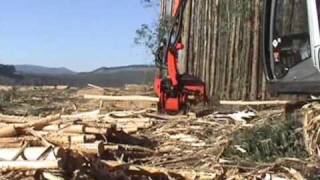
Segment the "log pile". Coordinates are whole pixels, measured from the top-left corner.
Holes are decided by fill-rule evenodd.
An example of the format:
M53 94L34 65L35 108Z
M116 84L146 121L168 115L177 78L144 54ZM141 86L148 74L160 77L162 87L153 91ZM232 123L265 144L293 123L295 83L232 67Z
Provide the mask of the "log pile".
M317 118L319 109L316 103L306 107L304 111L306 120L304 126L301 118L286 115L282 105L276 107L270 106L266 109L257 111L245 103L241 111L227 109L200 116L194 113L184 115L170 116L157 113L155 108L146 103L140 109L133 105L140 102L130 97L146 97L145 92L138 92L130 94L124 89L101 88L91 85L86 90L70 88L63 90L51 89L45 90L33 89L20 91L18 87L5 92L8 97L0 107L0 179L7 179L159 179L291 179L315 179L319 177L320 168L317 158L310 159L318 153L319 145L317 140L319 124ZM91 89L99 89L102 93L98 97L113 96L117 99L102 100L98 98L90 99L85 99L84 95L98 95L93 93L79 95L78 91L89 93ZM116 105L127 101L131 101L131 105L121 109ZM28 106L38 109L40 113L28 113ZM127 90L133 92L131 85ZM20 112L15 114L15 109Z

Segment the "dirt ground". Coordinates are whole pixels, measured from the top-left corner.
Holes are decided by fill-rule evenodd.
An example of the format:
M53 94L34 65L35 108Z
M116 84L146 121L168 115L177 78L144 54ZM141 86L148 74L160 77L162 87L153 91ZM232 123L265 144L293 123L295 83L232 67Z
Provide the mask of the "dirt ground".
M317 155L310 153L310 148L318 149L319 141L309 147L306 138L305 122L307 118L306 110L298 109L290 113L286 112L282 107L242 107L232 108L224 107L206 116L198 117L192 111L187 115L168 116L156 112L156 103L152 102L122 101L108 101L85 99L83 95L113 96L134 95L153 96L152 89L146 86L132 86L121 89L111 88L88 87L80 89L67 87L2 87L0 94L0 158L3 149L15 149L19 151L15 160L0 159L1 172L0 179L231 179L261 179L265 180L282 179L320 179L320 166ZM40 147L62 148L65 155L57 157L58 167L47 167L48 160L44 158L35 160L40 163L42 167L31 167L18 164L29 159L19 159L27 148ZM83 142L85 148L81 149L70 141L76 134L64 130L70 126L83 125L94 128L95 131L83 131L83 135L95 138L91 141ZM18 133L13 136L1 136L1 129L9 126L17 129ZM30 121L35 122L47 117L47 124L40 126L23 126ZM61 137L68 136L70 144L59 143L53 135ZM312 127L308 132L318 131L318 126L312 123ZM55 121L48 121L48 116L59 115ZM56 132L45 132L54 126L59 127ZM98 150L90 150L99 141ZM99 133L103 129L107 129L107 133ZM313 111L313 117L318 116ZM78 132L77 137L82 133Z

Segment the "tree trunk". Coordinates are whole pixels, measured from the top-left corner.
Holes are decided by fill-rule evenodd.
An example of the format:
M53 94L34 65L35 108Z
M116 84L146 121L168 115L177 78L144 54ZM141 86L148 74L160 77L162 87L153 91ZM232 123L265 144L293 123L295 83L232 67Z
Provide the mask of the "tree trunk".
M254 9L255 9L254 18L254 25L253 29L254 33L253 38L254 36L253 43L253 48L252 67L251 84L251 88L250 99L253 100L257 98L258 80L259 79L258 74L258 68L259 70L258 64L259 46L259 33L260 21L259 23L260 15L260 0L255 0Z

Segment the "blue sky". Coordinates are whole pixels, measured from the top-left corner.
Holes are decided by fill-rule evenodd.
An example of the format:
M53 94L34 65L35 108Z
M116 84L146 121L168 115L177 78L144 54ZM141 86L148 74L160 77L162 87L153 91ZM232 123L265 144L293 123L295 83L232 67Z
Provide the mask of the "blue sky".
M142 23L152 23L157 15L155 9L147 9L142 6L140 0L0 0L0 63L9 64L32 64L53 67L66 67L78 71L88 71L103 66L115 66L133 64L152 64L152 55L148 54L145 48L137 46L133 42L135 35L135 31Z

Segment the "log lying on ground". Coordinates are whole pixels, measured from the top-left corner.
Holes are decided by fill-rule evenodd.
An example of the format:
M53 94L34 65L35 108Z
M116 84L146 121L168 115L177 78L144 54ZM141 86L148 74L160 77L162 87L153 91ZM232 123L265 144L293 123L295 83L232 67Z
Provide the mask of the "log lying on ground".
M94 134L107 135L113 129L109 128L103 128L91 127L84 125L81 124L77 125L68 125L62 124L64 125L50 125L42 128L42 131L48 131L50 132L59 131L63 133L67 133L82 134Z
M40 129L46 126L52 122L59 120L61 116L62 115L58 114L56 115L48 116L48 117L32 122L27 123L23 125L19 126L19 128L29 128Z
M122 150L129 151L142 152L151 154L155 153L155 151L151 149L139 146L128 145L122 144L104 144L104 149L110 151L117 151Z
M108 113L107 115L111 117L118 118L131 118L145 115L148 112L153 112L157 110L152 108L147 108L149 109L146 109L138 111L117 111Z
M138 131L140 129L145 129L149 128L153 125L153 121L149 118L122 118L118 119L106 117L101 120L104 121L104 122L112 124L116 124L116 126L118 130L122 130L127 133L134 133Z
M9 123L26 123L31 121L35 121L39 119L40 118L35 117L31 117L15 116L0 114L0 122Z
M94 143L90 143L74 144L72 145L68 148L79 153L86 156L99 156L103 154L105 150L104 147L104 145L102 141L98 141Z
M1 139L3 137L14 137L18 135L18 133L17 129L13 126L6 126L8 127L4 127L0 128L0 135Z
M45 126L49 124L54 121L56 121L60 118L60 114L57 115L49 116L45 118L39 120L26 123L22 124L14 125L8 125L10 126L0 128L0 137L14 137L18 135L24 129L29 128L40 129Z
M13 143L25 141L36 141L39 139L33 136L24 136L22 137L14 137L10 138L12 137L6 138L0 138L0 144L5 143Z
M159 102L159 98L155 97L145 96L105 96L89 95L84 95L84 98L87 99L103 100L108 101L137 101L154 102Z
M0 169L3 171L10 171L29 170L34 170L47 169L45 170L54 169L58 169L59 167L59 161L57 160L53 160L55 161L0 161Z
M51 143L62 147L67 146L69 146L73 144L86 143L91 143L95 142L96 138L96 136L94 135L67 135L55 133L49 133L45 138Z
M219 104L224 105L233 105L248 106L253 105L251 106L268 105L282 105L293 104L297 102L282 100L266 101L227 101L223 100L219 102L221 103Z
M11 147L22 147L20 146L24 143L22 142L26 142L30 145L40 145L39 138L32 136L25 136L23 137L12 137L4 138L0 138L0 148Z
M111 130L115 130L117 126L115 125L117 124L111 123L105 123L89 122L82 122L82 124L89 127L98 128L106 128Z
M67 115L62 115L61 118L63 121L64 122L71 121L75 121L81 119L83 121L93 120L97 120L99 118L100 110L96 110L94 111L88 112L84 112L75 114Z

